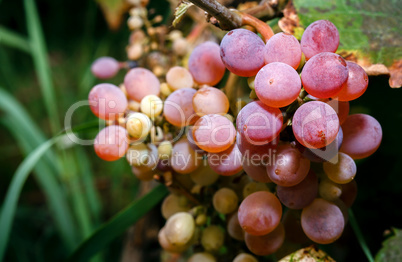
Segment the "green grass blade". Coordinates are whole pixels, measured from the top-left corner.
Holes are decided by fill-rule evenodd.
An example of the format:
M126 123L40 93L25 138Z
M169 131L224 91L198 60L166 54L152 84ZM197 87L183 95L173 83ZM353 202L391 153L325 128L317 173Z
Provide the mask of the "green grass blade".
M50 123L53 134L57 134L60 130L60 119L58 114L57 103L55 92L53 84L51 77L51 72L48 60L45 42L36 6L34 0L24 0L25 11L26 15L28 33L31 43L32 50L32 54L35 66L37 72L44 101L47 112L50 118Z
M26 180L34 167L39 160L49 148L57 142L57 138L53 138L43 144L35 150L27 157L25 159L19 167L14 175L9 188L7 192L2 210L0 216L0 230L3 234L0 234L0 261L3 260L6 248L10 234L18 200L20 194L23 186Z
M160 184L150 192L138 200L135 201L102 226L93 234L79 246L79 248L72 254L68 260L76 262L81 261L87 261L94 255L105 248L110 243L117 237L124 233L124 231L149 211L165 197L169 192L165 186Z
M27 38L16 33L2 26L0 26L0 44L3 45L18 49L22 51L30 54L31 52L31 48L30 43L27 39Z
M352 210L353 209L349 209L349 220L351 224L353 230L364 253L369 262L374 262L374 259L368 247L366 242L360 229L357 221Z

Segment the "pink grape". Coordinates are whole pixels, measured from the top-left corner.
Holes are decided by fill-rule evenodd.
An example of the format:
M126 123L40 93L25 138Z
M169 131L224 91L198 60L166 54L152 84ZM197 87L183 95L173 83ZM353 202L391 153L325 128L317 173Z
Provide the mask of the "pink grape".
M125 155L127 151L129 146L128 137L128 133L125 128L116 125L112 125L106 127L99 132L95 139L94 144L95 153L102 159L106 161L114 161L119 159Z
M379 148L382 138L382 131L381 126L377 120L371 116L364 114L355 114L347 117L346 121L343 123L342 127L344 135L343 142L340 151L345 153L354 159L360 159L365 158L371 155Z
M208 162L212 170L221 175L228 176L234 175L242 170L242 156L236 144L234 144L223 152L215 153L208 153Z
M330 52L335 53L339 45L339 34L337 29L334 24L327 20L318 20L309 25L304 32L301 39L301 49L305 56L307 60L319 53L326 52Z
M118 72L120 68L119 62L115 59L111 57L100 57L93 62L91 66L91 71L95 77L99 78L100 79L106 79L114 77Z
M188 62L188 68L193 77L195 82L199 84L204 84L208 85L213 86L220 82L224 75L226 69L224 65L220 56L220 49L219 45L211 41L207 41L195 47L190 56Z
M124 79L124 84L128 95L130 99L140 102L145 96L150 95L154 95L158 96L160 92L160 83L157 77L149 70L145 68L134 68L127 72Z
M225 117L220 115L214 114L210 114L202 117L194 124L193 131L193 136L194 140L199 147L204 150L210 153L214 153L221 152L227 149L232 145L235 140L236 135L236 131L232 123Z
M367 74L363 68L357 64L353 62L347 61L348 71L348 79L345 85L340 92L336 94L334 98L340 101L350 101L356 99L362 95L366 91L368 84L369 79Z
M294 209L301 209L307 206L317 197L318 191L318 179L314 172L310 170L310 171L303 181L294 186L288 187L281 186L277 186L277 195L282 204L289 208Z
M283 119L281 111L277 108L270 107L264 104L260 101L253 101L244 106L238 114L236 124L238 132L244 137L247 142L258 145L266 144L274 140L279 134L281 130L283 123Z
M345 222L343 215L339 207L332 203L328 201L323 199L317 198L308 206L303 209L301 217L301 222L304 233L313 241L320 244L328 244L333 242L338 239L341 235L343 231Z
M243 168L244 170L250 178L258 182L264 183L268 183L272 182L269 177L266 170L266 166L260 163L258 164L254 164L252 160L248 159L243 159Z
M271 181L275 183L280 186L294 186L301 182L307 175L309 171L310 167L310 161L306 158L295 148L288 144L286 145L282 145L278 147L274 161L267 166L267 173Z
M301 49L300 45L298 41L293 35L286 33L280 32L271 37L266 44L264 48L264 60L266 64L277 62L281 62L289 65L295 69L297 69L300 63L302 55Z
M282 245L285 239L285 230L283 224L279 224L273 231L265 235L261 236L256 236L251 234L245 233L245 242L249 250L256 255L263 256L269 255L275 253Z
M237 75L245 77L255 76L264 65L264 56L263 52L265 44L257 34L245 29L234 29L226 34L222 40L220 46L220 55L224 64L228 70Z
M321 148L328 145L333 141L334 141L338 133L339 127L339 120L334 110L328 104L318 101L312 101L304 104L297 109L293 117L292 124L293 132L297 140L304 146L310 148Z
M238 216L238 212L235 212L229 219L227 223L227 231L230 236L235 239L240 241L244 241L245 233L243 229L241 227L239 223Z
M340 56L336 54L328 52L323 52L325 53L320 53L312 57L304 66L301 74L301 78L303 86L308 93L318 98L329 98L334 96L341 91L348 78L348 68L345 60Z
M255 79L255 91L257 95L261 102L268 106L277 108L280 107L284 107L290 104L297 99L301 89L301 81L299 76L296 70L287 64L279 62L274 62L263 66L258 73Z
M170 164L173 169L177 172L181 174L188 174L196 170L201 164L202 159L191 147L187 139L186 138L182 138L174 144L172 152L171 160Z
M178 127L183 127L194 123L197 119L195 112L193 108L193 104L192 99L197 90L190 88L182 88L175 91L168 96L164 103L163 114L167 121L171 124Z
M90 91L88 99L91 111L98 117L105 120L114 120L123 115L128 105L127 99L123 92L115 85L106 83L102 83L95 86Z
M278 226L281 219L282 213L282 208L281 204L278 199L275 195L269 192L264 191L260 191L251 194L245 198L239 206L238 215L239 222L242 228L248 233L252 235L259 236L265 235L271 232Z

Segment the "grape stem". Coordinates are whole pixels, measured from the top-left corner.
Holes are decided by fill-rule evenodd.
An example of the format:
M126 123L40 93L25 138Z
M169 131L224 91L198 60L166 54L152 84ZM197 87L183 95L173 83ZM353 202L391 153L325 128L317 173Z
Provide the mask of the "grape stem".
M263 37L267 41L274 34L270 26L265 23L254 16L247 13L247 9L243 12L233 9L229 9L224 6L215 0L188 0L195 5L207 12L209 17L209 21L214 25L219 27L224 30L230 30L242 27L242 26L247 25L253 26ZM268 7L270 11L273 7L264 2L264 4L256 10L255 8L249 10L251 14L257 15L258 12L263 13ZM278 12L269 12L270 17L271 19L277 16L280 11ZM282 3L280 6L284 6Z

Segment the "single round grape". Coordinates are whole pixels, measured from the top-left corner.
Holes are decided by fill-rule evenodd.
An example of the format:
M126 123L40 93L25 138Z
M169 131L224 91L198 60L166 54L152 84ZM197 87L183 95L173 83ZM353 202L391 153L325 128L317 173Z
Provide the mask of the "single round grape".
M226 34L222 40L220 46L220 55L224 64L228 70L237 75L245 77L255 76L264 65L264 53L263 53L265 44L257 34L245 29L234 29Z
M174 39L172 45L172 49L176 55L181 56L185 56L187 53L189 49L190 45L186 38L179 38L178 39Z
M220 82L224 75L226 69L224 65L220 56L220 49L219 45L211 41L207 41L195 47L190 56L188 62L188 66L189 70L193 77L195 82L199 84L204 84L208 85L213 86Z
M192 87L194 83L193 78L189 71L186 68L178 66L177 66L170 68L166 75L166 80L168 84L173 90L177 90L183 88L192 88Z
M167 159L172 155L173 147L171 142L169 141L164 141L160 143L158 147L158 155L160 159Z
M115 120L122 116L127 108L128 104L127 99L123 92L116 86L112 84L103 83L95 86L90 91L88 99L91 111L98 117L105 120Z
M145 96L150 95L154 95L159 96L160 90L160 83L157 77L148 69L142 68L137 67L127 72L124 79L124 84L128 95L130 99L140 102Z
M281 62L290 65L292 68L297 69L300 63L302 55L301 49L300 45L298 41L293 35L286 33L280 32L271 37L267 42L264 49L264 59L266 64L277 62Z
M334 201L338 199L341 196L342 192L342 186L332 181L327 178L322 178L319 184L318 190L319 194L321 197L322 198L329 201Z
M244 241L245 232L244 231L241 227L239 223L238 216L238 212L235 212L235 213L231 215L227 223L227 231L229 235L230 236L235 239L240 241Z
M339 151L338 156L336 163L331 163L329 162L323 163L323 167L324 171L330 180L331 180L336 183L340 184L344 184L348 183L353 180L356 174L357 170L356 164L352 158L346 154Z
M280 186L294 186L301 182L307 175L310 169L310 161L301 154L297 149L288 144L286 145L279 146L271 164L267 165L267 173L271 181L275 183Z
M265 235L257 236L246 233L245 237L245 241L247 246L250 251L256 255L263 256L269 255L275 253L282 245L284 241L285 237L285 232L283 224L279 224L273 231Z
M213 200L212 202L215 210L220 213L224 214L228 214L233 212L237 209L238 205L238 198L236 194L232 189L227 188L223 187L225 188L221 188L217 191L215 193L213 196Z
M208 153L208 162L211 168L217 173L224 176L230 176L235 174L239 172L243 169L242 166L242 156L236 144L234 144L224 151L217 153Z
M161 206L161 210L162 216L166 219L179 212L187 212L190 208L190 206L186 198L186 197L174 194L169 194L163 201Z
M352 181L346 184L343 184L341 185L342 189L342 193L340 197L340 201L341 199L345 204L347 207L351 207L356 199L357 195L357 184L355 180L352 180Z
M201 252L203 253L196 253L191 256L188 260L187 262L215 262L217 261L214 256L209 253L205 252Z
M214 171L209 165L210 164L201 164L201 166L194 171L189 174L191 178L194 182L195 183L201 186L206 186L211 185L217 181L219 177L219 174Z
M307 60L319 53L326 52L330 52L335 53L339 45L339 34L337 29L334 24L327 20L318 20L309 25L304 32L301 39L301 49L305 56Z
M153 180L155 172L152 170L150 170L146 167L138 166L131 166L132 171L136 178L142 181L149 181Z
M257 75L255 79L255 91L257 95L261 102L268 106L277 108L286 106L290 104L298 98L301 88L301 81L299 75L296 70L287 64L279 62L273 62L268 64L261 68Z
M238 216L239 222L242 227L247 233L258 236L265 235L273 231L278 225L281 219L282 213L282 207L277 197L273 194L269 192L264 191L260 191L250 195L241 202L238 212Z
M172 253L181 253L188 249L190 247L186 245L182 246L176 246L169 242L169 241L166 236L166 228L164 227L159 231L158 236L158 240L161 247L166 251Z
M329 98L334 96L341 91L348 79L348 69L346 61L342 57L337 54L326 52L320 53L312 57L304 66L301 74L301 78L303 86L308 93L318 98Z
M153 119L161 114L163 110L163 103L161 99L158 96L154 95L147 95L142 99L140 104L141 112L145 114L152 119Z
M382 131L381 126L378 121L374 118L368 115L364 114L355 114L347 117L346 121L343 123L342 127L344 135L343 142L340 151L347 154L354 159L360 159L365 158L371 155L379 148L382 138Z
M183 138L174 144L172 152L171 161L171 165L173 169L177 172L181 174L188 174L196 170L200 166L202 159L191 147L186 138Z
M328 244L333 242L338 239L341 235L343 231L344 227L344 218L342 213L338 206L324 199L316 198L310 205L303 209L301 217L301 222L303 230L308 237L313 241L320 244Z
M215 114L224 115L228 112L229 108L229 101L226 95L220 90L214 87L203 87L196 92L193 97L193 105L194 111L198 114L196 115L202 116L210 114Z
M106 127L99 132L95 139L94 144L95 153L102 159L106 161L114 161L119 159L125 155L128 149L129 145L128 139L128 135L127 131L123 127L115 125L111 125Z
M150 132L152 125L150 118L146 115L142 113L141 113L136 112L132 113L127 117L126 128L130 136L134 138L139 140L143 140L147 137Z
M245 198L253 193L261 191L264 191L271 192L270 190L265 183L253 182L254 181L247 183L243 188L243 198Z
M201 239L201 243L205 250L210 252L214 252L219 250L222 246L224 242L225 234L224 236L224 231L218 226L214 225L210 225L202 231Z
M293 133L298 141L304 146L310 148L321 148L330 144L337 136L339 129L339 120L334 110L328 104L318 101L312 101L304 104L297 109L293 117L292 124Z
M235 140L236 135L236 131L232 123L225 117L220 115L214 114L210 114L202 117L195 123L192 131L194 140L197 145L202 149L208 152L212 153L221 152L227 149L232 145Z
M192 124L197 120L195 112L193 106L192 99L197 90L190 88L183 88L173 92L173 93L169 95L164 104L163 114L167 121L171 124L178 127L183 127Z
M232 262L258 262L258 260L253 256L249 254L245 253L241 253L237 255Z
M126 154L126 158L130 165L150 170L155 168L157 164L158 160L158 152L157 147L153 144L150 143L146 145L143 143L133 143L129 148Z
M289 208L294 209L301 209L307 206L317 197L318 191L318 179L314 172L310 171L304 180L294 186L289 187L277 186L277 195L282 204Z
M337 136L334 141L333 141L328 145L322 148L314 149L305 147L302 145L297 141L296 142L296 146L303 156L307 158L311 161L314 162L318 162L320 163L328 161L332 162L334 158L338 153L343 140L343 132L341 127L340 126Z
M369 79L367 74L363 68L357 64L351 61L347 61L348 71L348 79L345 85L340 92L336 94L334 98L340 101L349 101L354 100L358 98L363 94L364 94L368 86Z
M189 243L193 236L195 229L195 224L194 219L189 213L185 212L179 212L169 217L165 225L165 234L168 241L174 246L183 246Z
M266 144L274 140L279 134L281 130L283 123L283 119L281 111L277 108L270 107L264 104L260 101L254 101L249 103L244 107L242 108L237 117L236 124L237 130L249 143L257 145L261 145Z
M115 59L111 57L100 57L93 62L91 66L91 71L94 76L100 79L106 79L114 77L118 72L120 68L119 62Z

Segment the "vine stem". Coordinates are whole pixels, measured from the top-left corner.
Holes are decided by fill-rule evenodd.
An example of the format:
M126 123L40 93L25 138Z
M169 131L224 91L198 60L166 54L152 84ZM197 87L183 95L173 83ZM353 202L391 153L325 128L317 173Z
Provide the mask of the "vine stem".
M224 30L230 30L234 29L239 28L245 25L249 25L255 28L263 37L267 41L274 34L270 26L252 15L232 9L229 9L219 3L215 0L188 0L195 5L207 12L209 16L213 17L215 19L210 19L210 22Z

